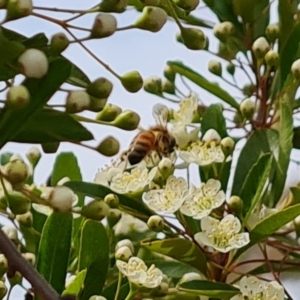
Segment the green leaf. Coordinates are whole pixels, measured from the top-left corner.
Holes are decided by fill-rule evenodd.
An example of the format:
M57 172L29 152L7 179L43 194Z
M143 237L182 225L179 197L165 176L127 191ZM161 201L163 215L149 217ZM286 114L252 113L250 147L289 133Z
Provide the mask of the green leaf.
M201 250L194 244L191 241L179 238L172 238L174 239L155 240L150 242L146 240L141 242L141 246L158 253L169 256L180 261L188 264L198 269L201 273L206 274L206 260L205 256Z
M179 290L187 292L196 293L196 294L215 298L220 299L228 300L232 297L240 293L239 289L236 288L230 285L224 283L207 281L201 280L195 280L187 282L186 282L179 285Z
M142 213L151 216L153 213L144 203L140 201L121 194L116 193L112 191L107 187L100 185L86 182L70 181L71 182L67 182L63 185L70 187L74 192L83 194L90 197L97 198L105 198L106 194L112 193L116 194L119 198L120 202L121 205L131 209L136 212Z
M54 110L50 109L43 109L36 114L22 129L13 139L13 141L23 143L48 143L66 141L70 141L77 142L89 140L93 139L93 135L82 125L68 114L67 113Z
M239 195L243 202L243 214L247 220L250 215L260 199L261 199L261 195L266 182L269 177L271 168L272 156L269 154L263 154L258 160L252 167L249 172L246 178L243 186Z
M235 99L226 91L219 86L218 84L210 82L204 77L198 73L197 73L180 62L170 61L166 63L173 69L173 71L187 78L192 81L200 87L206 90L231 106L237 109L239 109L239 105Z
M88 77L84 72L71 62L70 63L72 64L71 71L70 75L67 81L68 83L79 87L86 88L90 82L89 78Z
M14 153L9 152L5 152L1 154L0 157L0 165L2 165L2 166L8 163L10 159L13 154Z
M85 269L83 269L83 270L79 272L76 276L76 277L64 291L62 295L78 295L82 287L83 287L84 281L86 277L87 270Z
M70 251L71 246L72 224L73 218L71 213L65 213L53 212L47 219L43 229L39 249L37 263L37 270L56 291L61 294L64 289Z
M47 102L65 81L68 77L70 72L70 64L62 59L58 59L50 62L48 72L42 79L26 79L23 84L28 88L31 98L29 104L23 109L17 111L13 111L5 107L0 111L0 148L7 142L12 140L26 124Z
M115 297L117 288L118 280L115 280L115 281L105 287L101 295L107 299L108 300L115 300ZM130 290L129 284L127 280L124 277L122 281L122 286L121 286L119 295L118 300L124 300L128 294Z
M20 225L20 229L22 233L23 239L24 237L25 243L26 251L32 253L37 254L37 252L40 240L40 233L36 231L33 227L29 228L24 226L21 224Z
M84 287L79 296L79 300L88 300L91 296L96 295L101 295L102 290L105 282L109 264L109 242L105 227L102 224L102 223L91 220L86 220L82 228L81 237L78 271L85 269L87 269L86 276L84 282Z

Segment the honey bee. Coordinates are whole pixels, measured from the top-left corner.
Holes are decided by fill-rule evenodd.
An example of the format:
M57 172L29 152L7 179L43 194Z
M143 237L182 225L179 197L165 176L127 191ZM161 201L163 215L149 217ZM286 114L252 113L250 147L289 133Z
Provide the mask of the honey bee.
M167 128L168 112L168 108L161 104L156 104L153 108L152 113L157 125L152 126L147 130L143 130L135 136L130 145L128 150L125 153L130 164L132 165L136 164L140 162L148 155L154 150L160 156L167 156L173 152L176 144L175 138L172 135Z

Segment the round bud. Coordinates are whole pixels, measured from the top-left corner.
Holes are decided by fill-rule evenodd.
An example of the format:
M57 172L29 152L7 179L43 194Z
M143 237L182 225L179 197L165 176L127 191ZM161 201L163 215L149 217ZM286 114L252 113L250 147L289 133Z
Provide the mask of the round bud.
M163 179L167 179L168 177L172 175L175 169L175 166L173 162L168 158L165 157L161 159L158 165L159 172L161 175Z
M117 117L111 124L119 128L126 130L133 130L137 128L139 124L140 120L140 116L136 113L132 111L128 110L125 110L119 115Z
M98 98L91 96L90 97L90 101L89 105L88 110L95 112L99 112L100 111L104 108L106 104L108 99L106 98Z
M119 151L120 147L120 145L117 139L116 140L113 136L109 136L100 142L100 143L97 147L97 151L103 155L108 157L116 155Z
M182 284L183 283L192 281L197 280L203 280L203 276L201 276L201 274L194 272L191 272L184 274L182 278L179 280L178 284Z
M110 122L114 120L122 111L122 110L119 106L112 104L108 103L110 104L106 104L104 108L97 114L96 119L96 120Z
M96 16L91 32L91 37L94 38L102 38L110 36L115 33L115 32L117 28L117 21L115 17L113 15L100 13Z
M107 221L110 227L111 228L117 224L118 223L122 216L121 211L118 209L110 209L107 216Z
M257 59L263 59L265 55L269 50L269 44L265 37L260 37L256 39L252 45L252 49L253 53Z
M137 71L131 71L121 76L121 78L120 79L123 86L128 92L134 93L138 91L142 88L143 84L143 80L139 72Z
M26 153L26 156L28 160L34 168L37 165L41 157L41 153L39 149L36 147L34 146L30 148L29 149Z
M128 0L102 0L99 6L99 11L106 12L113 12L120 13L125 11L128 4Z
M243 88L242 90L244 94L244 95L249 97L253 95L256 89L255 85L250 84L246 84Z
M19 192L13 191L6 195L6 200L10 209L12 213L17 215L19 214L23 214L27 213L30 209L31 207L31 203L30 199L21 193Z
M61 32L56 34L51 37L50 45L51 49L55 54L59 54L61 53L69 46L70 42L68 38L65 34Z
M23 277L22 276L20 272L18 271L16 271L12 277L8 277L8 280L11 286L20 285L22 282Z
M147 222L147 225L150 230L158 232L162 231L164 228L164 222L163 218L157 215L154 215L150 217Z
M221 138L217 131L214 129L208 129L203 136L202 141L205 142L209 142L213 141L217 143L219 143L221 140Z
M8 262L5 256L3 255L5 254L0 254L0 278L7 272L8 268Z
M127 261L132 257L132 253L129 247L125 246L121 246L123 247L119 247L116 251L115 254L115 258L118 260Z
M31 78L41 78L47 74L49 66L48 65L48 61L46 56L45 53L37 49L28 49L20 55L18 59L18 63L20 64L21 71L26 77Z
M24 214L20 214L16 216L16 219L19 223L21 225L28 228L31 228L33 223L33 217L31 212L29 210L28 212Z
M32 2L32 0L8 0L6 4L7 13L6 16L6 20L12 20L24 17L30 15L32 12L33 7Z
M242 212L243 207L243 203L242 199L238 196L232 196L227 200L227 204L230 210L235 214L239 216Z
M176 81L175 80L176 73L173 70L169 65L166 65L165 69L164 67L164 75L166 79L172 82Z
M181 36L184 44L188 49L193 50L201 50L205 48L206 44L206 37L202 30L201 30L197 28L184 28L184 26L181 30Z
M106 217L108 213L110 208L109 207L104 201L100 200L93 200L81 209L81 215L93 220L100 221Z
M55 186L51 191L47 200L53 209L60 212L67 212L71 211L73 204L77 202L77 197L71 189L65 186Z
M253 100L249 98L244 99L240 105L240 110L243 116L248 120L252 119L253 115L255 111L255 104Z
M133 254L134 252L134 247L132 241L128 239L122 239L124 240L120 240L119 243L118 241L115 247L115 251L116 251L120 248L124 246L128 247Z
M115 194L111 193L111 194L106 195L104 199L104 201L108 204L110 208L117 208L119 205L119 197Z
M227 72L231 75L233 76L235 73L235 65L231 63L229 63L226 67Z
M92 296L88 299L91 300L106 300L108 299L102 296L98 296L94 295L95 296Z
M143 30L147 30L153 32L157 32L163 27L166 22L168 18L168 16L166 12L162 8L153 6L145 6L143 9L142 13L139 18L138 18L134 24L135 27Z
M3 281L0 280L0 299L4 299L4 298L7 293L7 289Z
M20 184L25 182L29 174L29 170L27 165L21 160L20 159L16 159L16 160L11 161L6 164L3 169L3 172L6 177L7 180L13 185L15 185Z
M265 61L267 65L267 66L277 68L279 65L279 56L278 52L277 52L273 50L269 50L266 54L265 57Z
M13 86L9 88L7 96L7 101L6 103L10 108L15 109L21 109L27 106L30 100L30 95L28 90L26 86L21 85L19 86Z
M279 25L277 24L269 24L266 28L265 32L266 36L270 43L274 43L279 37L280 33Z
M90 101L91 103L90 97L87 92L78 90L76 91L72 91L68 93L66 101L66 112L71 113L78 113L83 111L89 108L90 106Z
M88 94L97 98L108 98L111 93L113 88L113 84L107 79L106 78L100 77L88 85L86 90Z
M15 242L16 241L18 241L18 234L17 229L13 226L6 225L2 227L1 228L1 229L9 239Z
M223 152L226 157L232 154L234 150L235 146L235 143L233 139L229 137L226 137L222 139L220 144L221 146L221 148Z
M198 6L200 2L200 0L174 0L175 4L179 7L185 10L191 12L189 11L195 10Z
M174 82L172 82L168 80L164 80L162 84L162 88L163 92L170 94L175 94L175 86Z
M29 253L23 253L22 255L24 259L32 265L34 266L36 262L36 258L35 254L31 253L27 252Z
M213 29L213 34L220 40L224 42L226 41L228 37L233 36L235 33L235 28L233 23L228 21L226 21L224 22L215 24L214 28Z
M152 94L158 95L162 95L162 82L161 78L160 78L156 76L151 76L146 79L145 78L144 85L144 90Z
M299 81L300 81L300 59L296 59L298 60L294 61L291 67L291 70L294 77L296 79Z
M212 60L214 59L210 60L208 65L208 69L211 73L215 75L220 76L222 75L222 66L220 62L216 60Z

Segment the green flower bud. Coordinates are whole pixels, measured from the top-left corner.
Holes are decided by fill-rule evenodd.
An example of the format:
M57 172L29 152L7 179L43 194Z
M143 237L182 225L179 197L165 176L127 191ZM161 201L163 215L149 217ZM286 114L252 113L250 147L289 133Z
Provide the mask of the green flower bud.
M31 205L31 203L30 199L21 193L20 192L12 191L6 196L6 200L12 213L17 215L19 214L23 214L27 213L30 209Z
M300 81L300 59L296 59L298 60L294 61L291 67L291 71L293 75L296 80Z
M209 61L208 68L211 73L215 75L220 76L222 75L222 66L220 62L216 60L213 60L213 59Z
M87 92L78 90L79 91L72 91L68 93L66 101L66 112L71 113L78 113L83 111L89 108L91 104L90 96L89 96Z
M278 52L277 52L273 50L270 50L266 53L265 58L265 59L267 66L271 67L278 68L279 64L279 56Z
M4 175L5 175L7 180L13 185L21 184L24 183L29 175L29 171L28 167L22 160L18 159L11 161L4 166L3 171Z
M163 93L164 92L170 94L175 94L175 84L173 82L167 80L163 81L162 86Z
M117 208L119 205L119 197L115 194L111 193L111 194L106 195L104 199L104 201L108 204L110 208Z
M118 223L122 216L121 211L118 209L110 209L107 216L107 221L111 229L113 227Z
M7 272L8 268L8 262L6 258L3 254L0 254L0 278ZM1 291L0 293L1 295Z
M59 54L61 53L69 46L70 42L68 38L65 34L61 32L56 34L51 37L50 45L51 49L54 54Z
M244 94L244 95L249 97L253 95L256 89L255 85L250 84L246 84L243 88L242 90Z
M7 13L6 16L6 20L13 20L17 19L30 15L32 12L33 7L32 5L32 1L30 0L8 0L6 4Z
M146 6L159 6L161 0L140 0L140 2L141 2Z
M175 4L179 7L190 12L190 11L195 10L198 6L200 2L200 0L174 0Z
M145 6L143 9L142 13L139 18L138 18L134 24L135 27L143 30L147 30L153 32L157 32L163 27L166 22L168 18L168 16L166 12L161 8L153 6Z
M4 297L5 297L7 293L7 289L3 281L0 280L0 299L4 299Z
M238 111L237 111L234 116L233 118L233 122L238 126L241 126L243 124L244 120L244 119L240 112Z
M184 44L188 49L195 50L202 50L205 48L206 44L206 38L204 34L200 29L196 28L182 28L181 31L181 36Z
M115 32L117 28L117 21L115 17L113 15L100 13L96 16L91 32L91 37L94 38L102 38L110 36L115 33Z
M21 85L19 86L13 86L9 88L7 96L7 100L6 105L13 109L21 109L27 106L30 100L30 95L28 90L26 86Z
M227 204L229 208L234 214L238 216L241 215L243 208L243 202L241 198L237 196L231 196L227 202Z
M29 253L23 253L22 255L24 259L32 265L34 266L36 262L36 258L35 254L31 253L27 252Z
M270 43L274 43L279 37L280 33L279 25L277 24L269 24L266 28L265 32L266 36Z
M26 152L26 156L29 161L34 168L38 163L41 157L41 153L39 149L36 147L32 147Z
M116 139L112 136L109 136L105 138L105 139L101 141L97 148L98 152L108 157L116 155L119 151L120 147L118 140Z
M8 280L11 286L20 285L22 282L23 277L22 276L20 272L16 271L14 275L15 276L9 277L8 276Z
M102 77L100 77L88 85L86 91L87 89L87 93L92 96L98 98L107 98L109 97L111 93L113 88L113 84L107 79Z
M125 239L121 240L117 243L115 247L115 251L124 246L128 247L133 254L134 252L134 247L132 241L128 239Z
M5 195L4 197L2 193L1 192L0 203L0 209L4 211L6 211L7 207L7 203Z
M118 260L126 261L126 262L132 257L132 253L129 247L125 246L121 246L123 247L119 247L116 251L115 254L115 258Z
M101 4L100 2L99 10L103 12L115 12L120 13L125 11L128 4L128 0L102 0Z
M128 92L134 93L138 91L142 88L143 84L143 80L139 72L137 71L131 71L121 76L121 79L120 79L123 86Z
M93 200L81 209L81 215L85 217L93 220L100 221L105 218L108 214L109 210L109 207L104 201L100 200Z
M18 62L20 66L21 71L26 77L31 78L41 78L46 75L47 72L49 67L47 58L44 52L41 51L37 49L28 49L20 55L18 59Z
M106 98L98 98L91 96L90 97L90 103L88 109L89 110L95 112L100 112L104 108L106 104L108 99Z
M248 120L252 119L253 115L255 111L255 104L253 100L249 98L244 99L240 105L240 110L243 116Z
M151 76L146 79L145 78L144 85L144 90L152 94L158 95L162 95L162 81L159 77L155 76Z
M106 104L102 111L99 112L96 117L96 120L110 122L114 120L122 111L122 110L119 106L112 104L108 103L110 104Z
M119 115L117 117L111 124L119 128L126 130L133 130L137 128L139 124L140 120L140 116L136 113L132 111L128 110L125 110Z
M16 220L20 223L19 224L27 228L31 228L33 224L33 217L31 212L29 210L27 213L23 214L19 214L16 216Z
M269 44L265 37L260 37L256 39L252 45L252 49L253 53L257 59L263 59L265 55L269 50Z
M235 143L233 139L229 137L226 137L222 139L220 144L221 146L221 148L223 152L226 157L232 154L234 150L235 146Z
M166 79L172 82L176 81L175 80L176 73L173 70L169 65L166 65L165 69L164 67L164 75Z
M159 172L164 180L165 180L170 176L172 175L175 169L175 166L173 162L168 158L165 157L161 159L158 165Z
M162 231L164 228L164 222L163 218L157 215L154 215L150 217L147 222L147 225L150 230L158 232Z
M226 67L227 72L231 75L233 76L235 73L235 65L231 63L229 63Z
M213 29L213 33L220 41L224 42L228 39L227 38L234 35L236 31L233 23L228 21L224 21L226 22L218 23L216 24Z

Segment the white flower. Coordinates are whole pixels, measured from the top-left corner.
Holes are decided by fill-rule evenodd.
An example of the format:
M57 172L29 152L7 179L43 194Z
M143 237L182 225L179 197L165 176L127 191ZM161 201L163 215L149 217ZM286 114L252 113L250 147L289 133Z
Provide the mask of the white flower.
M207 130L202 139L203 142L207 142L216 141L214 142L219 143L221 142L221 138L217 131L213 129L208 129L210 130Z
M209 216L205 217L201 220L201 224L202 232L195 234L196 241L205 245L210 246L219 251L223 253L229 252L230 250L240 248L244 246L250 242L249 233L239 233L241 228L241 224L238 218L233 215L227 215L220 221Z
M220 163L224 161L225 157L221 149L220 145L218 145L213 141L209 143L201 142L203 141L199 141L192 144L191 145L187 150L188 151L179 151L179 156L185 161L189 163L195 163L201 166L204 166L209 165L213 163Z
M149 207L157 212L166 213L173 213L177 211L182 205L188 195L188 189L189 191L188 185L185 179L181 178L177 178L173 176L170 176L167 181L164 189L150 190L149 192L145 193L143 198L145 199Z
M163 275L161 271L153 265L148 269L143 260L137 257L131 257L127 263L119 260L116 261L116 265L121 273L127 277L129 281L136 284L141 285L148 288L154 288L160 285L163 279Z
M182 122L175 122L177 123L173 123L173 127L170 130L176 141L177 146L181 149L188 145L190 142L194 142L199 139L198 138L199 128L191 128L187 125Z
M284 290L282 286L276 281L272 281L264 285L260 280L253 276L248 277L244 276L240 281L240 290L242 294L236 295L229 300L284 300Z
M144 232L148 230L148 227L146 223L128 214L122 213L122 216L118 223L116 224L114 228L116 236L117 235L125 235L125 236L132 232Z
M201 219L209 215L212 210L220 206L224 203L225 199L225 193L221 190L220 192L221 184L219 180L209 179L206 184L202 184L200 188L196 188L192 186L190 194L187 199L184 203L180 210L184 214L192 217L195 219Z

